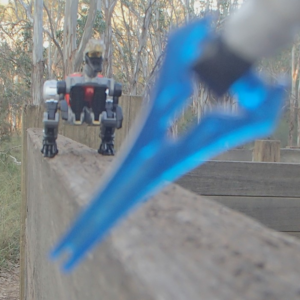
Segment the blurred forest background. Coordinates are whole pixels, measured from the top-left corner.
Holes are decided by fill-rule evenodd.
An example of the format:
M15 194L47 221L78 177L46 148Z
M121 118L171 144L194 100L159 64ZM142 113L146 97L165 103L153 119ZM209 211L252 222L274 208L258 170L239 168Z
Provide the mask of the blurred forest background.
M43 82L48 79L62 79L69 74L82 68L84 46L91 37L103 39L106 47L104 58L104 76L112 77L123 83L123 93L129 95L142 95L146 101L162 61L168 35L171 30L208 13L215 14L217 28L221 30L224 20L242 4L242 0L77 0L0 0L0 177L0 269L6 260L16 260L18 253L18 213L16 209L20 196L20 140L18 136L21 119L20 115L22 106L28 104L38 105L43 103L41 94ZM271 138L280 139L282 147L300 147L300 86L299 82L300 54L300 39L297 39L294 43L270 59L263 60L257 66L259 71L267 74L271 79L283 74L290 79L291 84L284 110L284 116L277 130ZM235 110L237 106L236 100L228 94L218 100L202 83L196 83L195 92L188 107L172 125L172 134L177 135L193 122L198 122L205 111L209 110L218 103L226 109Z
M242 0L92 0L88 1L78 0L0 0L0 137L4 137L20 127L20 108L25 104L42 104L41 88L44 81L48 79L62 79L67 74L81 69L84 48L90 37L102 38L106 46L103 76L112 77L123 83L124 94L143 95L146 100L162 60L168 34L171 30L207 13L215 14L217 28L222 28L223 21L242 4ZM283 146L300 146L300 122L299 73L299 39L272 59L263 60L256 68L274 78L282 73L292 80L288 100L284 108L285 115L274 137L281 140ZM175 135L193 121L198 121L203 113L218 102L227 109L236 109L236 100L228 95L218 100L199 82L189 107L178 120L174 120L172 131Z

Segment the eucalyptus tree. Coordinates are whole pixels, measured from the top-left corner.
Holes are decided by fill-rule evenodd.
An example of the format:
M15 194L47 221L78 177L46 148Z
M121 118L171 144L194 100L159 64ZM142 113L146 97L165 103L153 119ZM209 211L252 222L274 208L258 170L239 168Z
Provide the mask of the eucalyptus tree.
M31 28L26 19L26 14L19 12L17 16L15 14L15 10L14 5L10 4L5 5L0 5L0 137L2 138L13 130L17 128L20 119L19 116L20 109L23 104L29 103L30 99L31 71L32 67L31 60L32 47Z
M43 102L42 93L42 88L44 80L43 79L44 75L43 52L43 0L34 0L34 7L33 30L33 59L32 82L32 97L34 105L39 105Z

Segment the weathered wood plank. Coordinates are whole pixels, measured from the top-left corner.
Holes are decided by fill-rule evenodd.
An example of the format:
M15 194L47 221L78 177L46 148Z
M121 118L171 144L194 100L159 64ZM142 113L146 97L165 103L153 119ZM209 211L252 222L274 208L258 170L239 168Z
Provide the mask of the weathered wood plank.
M280 144L281 146L280 140L256 140L255 143L253 153L253 161L262 162L280 162Z
M27 125L28 119L26 113L27 113L23 108L22 115L22 152L21 163L22 161L21 168L21 194L22 200L21 198L20 218L21 216L20 225L20 283L20 299L25 299L25 283L23 279L25 278L26 274L25 275L26 269L26 237L25 232L26 228L27 206L27 167Z
M249 216L255 219L260 222L266 226L279 231L300 231L300 198L289 198L267 197L252 197L230 196L207 196L207 198L215 200L220 203L232 209L236 210Z
M40 154L41 130L29 130L28 141L28 193L27 238L28 242L27 271L27 300L79 299L130 300L134 299L149 300L200 300L230 300L234 299L259 300L298 300L300 296L299 282L300 278L300 242L293 238L265 228L253 220L216 203L202 198L175 185L171 185L134 212L112 232L103 244L92 252L87 259L69 276L62 275L58 270L56 265L48 261L47 256L48 252L68 226L82 205L86 204L92 192L98 186L101 176L110 163L110 158L99 157L95 151L66 138L58 137L61 153L53 159L45 159Z
M233 162L209 161L181 178L176 182L185 188L202 195L231 196L253 196L262 197L273 196L290 198L294 197L298 198L300 195L300 164L294 164L273 163L251 162Z
M300 232L284 232L284 233L294 237L300 239Z
M239 162L244 161L252 161L252 150L246 149L231 149L217 156L212 158L212 160L225 161L235 161Z
M248 149L231 149L213 158L212 160L231 161L241 162L244 161L252 161L252 150ZM298 149L291 149L281 148L280 151L280 162L285 163L300 163L300 150Z

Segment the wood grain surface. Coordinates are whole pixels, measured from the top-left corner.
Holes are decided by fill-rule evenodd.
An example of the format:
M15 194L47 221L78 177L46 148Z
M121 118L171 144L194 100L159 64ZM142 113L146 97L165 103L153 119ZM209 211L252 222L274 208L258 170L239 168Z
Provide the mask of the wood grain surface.
M277 197L298 198L300 195L300 164L276 163L253 162L209 161L186 175L177 181L177 183L190 190L198 194L204 195L229 196L236 196Z
M48 257L49 251L69 226L81 208L89 202L91 195L101 183L101 176L111 165L111 158L99 156L96 151L59 135L60 154L53 159L44 159L40 152L42 131L37 129L30 129L28 133L27 154L26 253L25 299L38 300L96 299L111 300L228 300L238 299L249 300L300 300L300 242L296 239L271 230L237 212L231 210L213 201L205 199L173 184L170 185L142 206L138 208L117 226L100 246L96 247L80 265L68 277L59 271L57 263L49 262Z

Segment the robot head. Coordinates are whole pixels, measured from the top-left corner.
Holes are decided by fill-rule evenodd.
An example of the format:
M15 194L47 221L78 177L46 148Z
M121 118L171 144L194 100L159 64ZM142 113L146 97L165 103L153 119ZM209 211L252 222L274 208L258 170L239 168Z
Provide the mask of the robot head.
M90 39L85 49L83 58L85 63L85 70L86 74L90 77L96 77L98 73L102 71L103 54L104 50L104 45L102 41L94 39Z

